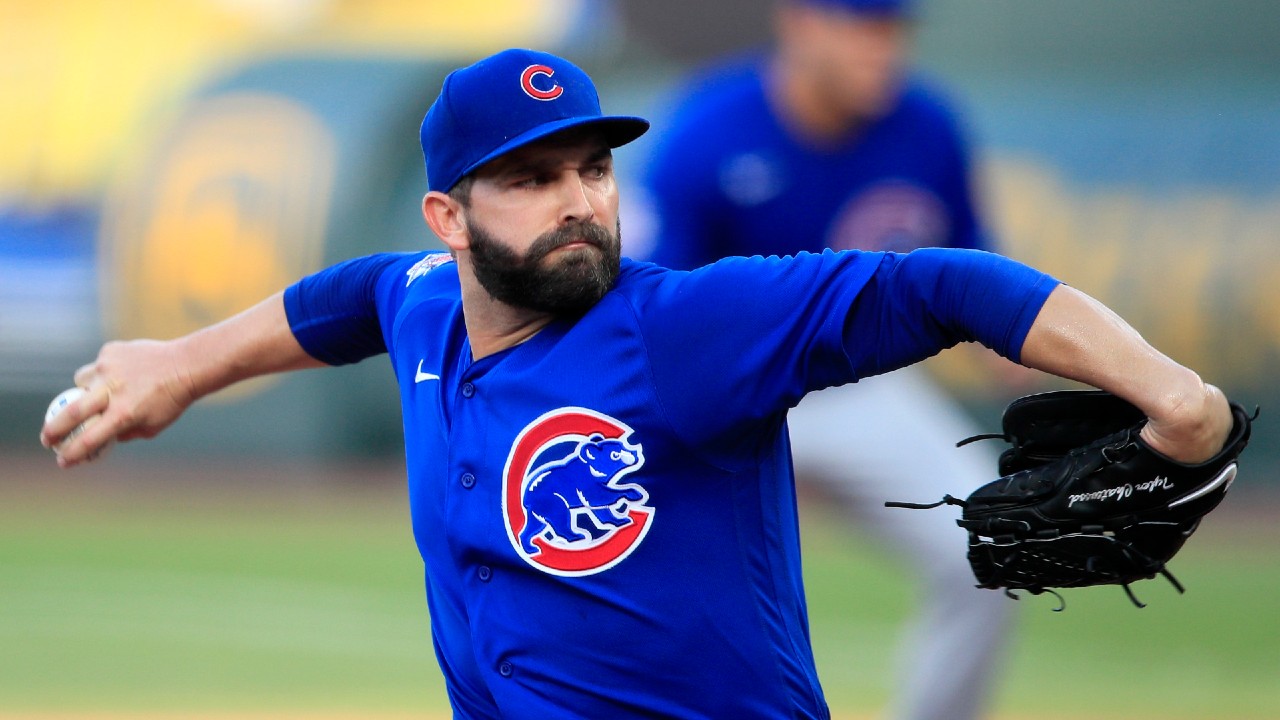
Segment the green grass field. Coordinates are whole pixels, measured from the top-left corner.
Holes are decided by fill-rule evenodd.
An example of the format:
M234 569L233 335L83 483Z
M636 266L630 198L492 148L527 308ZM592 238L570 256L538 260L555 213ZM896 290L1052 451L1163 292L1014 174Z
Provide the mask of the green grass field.
M181 472L113 457L100 467L58 473L48 457L3 458L0 504L0 717L258 716L445 717L448 713L430 645L421 577L397 468L245 468L208 464ZM1108 718L1280 718L1280 554L1272 515L1258 499L1238 494L1209 519L1171 567L1189 589L1181 598L1161 579L1134 587L1150 607L1136 610L1117 587L1068 591L1066 612L1054 613L1052 597L1021 600L1020 625L995 702L998 717ZM804 506L806 570L816 652L828 698L839 717L871 716L889 696L892 643L912 596L890 557L871 550L815 502Z

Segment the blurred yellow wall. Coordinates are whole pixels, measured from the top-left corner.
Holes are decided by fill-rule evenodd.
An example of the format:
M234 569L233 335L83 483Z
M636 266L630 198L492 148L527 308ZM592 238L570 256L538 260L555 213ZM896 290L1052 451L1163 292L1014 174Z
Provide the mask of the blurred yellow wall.
M288 50L436 55L467 51L482 52L517 43L553 43L569 32L572 18L586 7L587 0L212 0L132 0L126 3L101 0L0 1L0 200L36 208L100 191L113 161L123 152L122 143L146 133L198 77L257 52Z

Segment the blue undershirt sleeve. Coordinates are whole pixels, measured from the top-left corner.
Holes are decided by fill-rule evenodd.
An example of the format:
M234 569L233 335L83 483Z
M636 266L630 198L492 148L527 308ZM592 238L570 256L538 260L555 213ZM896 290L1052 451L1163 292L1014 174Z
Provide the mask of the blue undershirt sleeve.
M348 260L306 277L286 289L284 293L284 305L291 330L304 350L314 358L331 365L350 364L387 351L379 310L379 296L385 295L387 271L411 256L399 253L385 253Z
M1037 270L996 254L975 250L923 248L904 255L887 255L850 310L844 324L844 344L858 377L887 372L922 360L960 342L976 341L1018 363L1023 343L1043 304L1059 281Z

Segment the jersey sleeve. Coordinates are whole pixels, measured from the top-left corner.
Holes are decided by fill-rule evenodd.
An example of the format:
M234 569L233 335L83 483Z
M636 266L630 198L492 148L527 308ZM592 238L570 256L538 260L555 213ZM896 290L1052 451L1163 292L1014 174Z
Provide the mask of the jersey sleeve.
M845 319L844 342L855 376L862 377L884 373L922 360L961 342L977 342L1018 363L1022 346L1040 309L1059 281L1044 273L994 253L965 249L922 248L906 254L888 254L862 289Z
M931 248L903 254L851 251L764 258L728 258L694 271L668 273L652 291L638 313L660 401L673 426L684 435L713 447L731 447L755 437L762 424L776 422L808 392L907 366L963 341L977 340L1016 360L1035 316L1057 281L1031 268L988 252Z
M786 409L795 405L809 391L856 379L843 346L843 328L848 309L881 260L879 253L828 252L790 257L730 257L691 271L666 271L650 290L635 301L659 403L676 433L690 440L689 448L725 448L724 460L752 441L767 424L780 422Z
M397 298L403 297L405 272L423 257L421 253L382 253L345 261L303 278L284 291L285 312L291 329L303 349L314 358L331 365L349 364L386 352Z

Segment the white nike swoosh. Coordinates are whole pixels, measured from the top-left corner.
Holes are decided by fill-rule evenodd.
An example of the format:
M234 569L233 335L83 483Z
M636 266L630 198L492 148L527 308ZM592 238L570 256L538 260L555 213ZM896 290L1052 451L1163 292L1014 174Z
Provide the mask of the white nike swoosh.
M436 380L440 379L440 376L435 374L423 372L422 367L423 360L420 360L415 376L415 384L428 380Z

